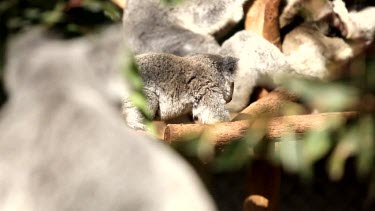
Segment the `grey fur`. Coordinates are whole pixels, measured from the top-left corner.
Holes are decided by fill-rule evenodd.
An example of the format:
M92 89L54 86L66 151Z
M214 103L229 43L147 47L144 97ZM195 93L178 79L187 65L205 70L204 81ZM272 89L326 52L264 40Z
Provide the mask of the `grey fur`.
M295 28L285 36L282 47L283 51L292 67L296 72L304 76L313 77L323 80L331 79L341 75L345 70L345 66L352 60L364 51L373 41L375 33L375 11L374 7L369 7L357 12L349 12L345 4L342 0L333 0L332 7L333 19L329 20L322 20L311 22L307 22ZM345 38L339 37L333 37L329 35L329 28L337 28Z
M93 49L101 51L93 40L82 39L70 41L63 41L46 38L43 31L26 34L10 45L9 61L6 70L10 99L1 112L0 125L0 210L15 211L23 210L34 211L95 211L172 211L176 210L191 211L215 211L214 206L193 171L178 156L161 144L138 134L125 127L120 113L111 99L106 88L110 81L117 80L120 76L105 68L93 69L100 62L106 62L93 57Z
M279 19L281 29L282 28L289 24L298 16L302 17L306 22L318 21L324 19L324 18L333 14L333 6L331 0L283 0L284 8L283 6Z
M164 53L169 53L181 56L198 53L217 53L220 48L213 35L221 31L226 31L228 27L240 21L243 16L243 12L242 5L245 0L217 0L213 1L199 0L188 0L176 6L172 6L160 5L160 0L129 0L124 11L123 22L125 34L125 38L130 48L137 54L153 52Z
M300 26L299 26L286 35L282 46L283 51L292 67L295 71L302 75L318 78L324 80L331 79L341 75L345 70L345 66L352 60L363 52L372 40L363 39L355 40L348 40L338 37L331 37L327 35L325 30L322 30L320 23L306 23Z
M170 54L152 53L135 56L139 67L141 76L144 82L144 89L149 105L149 109L151 113L152 117L166 120L190 113L203 123L213 123L225 121L229 121L229 112L224 108L225 103L231 100L233 85L233 78L234 72L237 68L237 59L232 57L223 57L218 55L208 54L200 54L191 56L181 57ZM144 129L142 118L130 102L126 98L123 110L128 124L131 128Z
M62 42L58 40L56 35L45 31L41 28L34 28L21 35L11 40L8 53L7 68L11 70L5 75L5 79L6 88L10 93L17 92L24 88L29 89L27 85L24 86L26 80L36 86L45 82L39 82L40 78L44 81L44 78L39 76L39 65L45 65L46 61L39 59L33 62L32 57L48 58L51 53L60 54L64 58L74 54L70 59L67 68L76 68L73 66L90 68L93 71L87 72L87 80L91 80L94 88L105 92L104 96L109 97L115 103L120 104L119 99L125 95L124 80L119 76L120 60L123 55L122 34L121 25L113 25L97 33L81 39L75 39L68 42ZM71 82L73 87L80 84L74 84L77 75L71 74L64 76L72 79L61 82L66 85L67 82ZM60 80L55 78L54 84L59 84ZM52 69L45 69L43 75L48 71L55 71ZM55 89L55 85L48 89ZM104 80L106 83L97 83ZM50 65L55 65L53 60Z
M305 17L305 23L297 27L285 36L283 43L283 53L270 43L254 33L245 31L239 32L223 43L220 54L233 56L239 58L239 66L236 75L234 92L232 101L225 106L230 110L238 112L248 105L249 99L253 89L257 85L263 85L272 86L275 82L279 82L279 78L283 76L292 77L317 78L323 80L334 77L337 72L342 71L343 67L352 59L362 52L369 43L373 40L375 28L373 19L371 15L375 10L372 8L367 8L361 11L346 13L346 19L342 17L344 13L339 13L339 18L333 15L339 11L333 6L342 0L336 0L333 5L330 1L290 0L284 9L283 13L280 17L282 21L281 25L285 25L289 22L287 17L294 18L302 10L310 10L310 16ZM348 41L338 37L332 37L328 36L328 31L330 27L340 27L343 23L352 26L349 30L353 40ZM325 18L332 15L333 19Z
M353 26L352 30L350 34L347 38L349 39L356 40L361 40L366 42L366 45L370 45L374 40L375 36L375 7L367 7L362 10L358 11L352 11L349 13L349 17Z
M365 43L365 45L370 45L374 39L375 33L375 7L366 7L361 10L357 11L349 11L346 4L341 0L336 0L333 2L335 14L337 14L337 16L341 21L340 28L343 35L347 39L357 41L361 41Z
M238 70L237 70L234 82L234 92L232 101L225 106L230 110L237 112L241 110L248 105L253 88L258 85L262 85L273 86L281 76L294 74L285 57L279 49L269 42L255 33L250 31L240 31L223 43L221 53L222 55L233 56L239 58L238 65Z
M320 27L311 23L306 23L296 28L286 35L282 47L283 51L293 68L299 73L321 79L329 79L335 71L339 71L348 60L354 56L353 50L350 47L342 38L336 37L329 37L320 31Z

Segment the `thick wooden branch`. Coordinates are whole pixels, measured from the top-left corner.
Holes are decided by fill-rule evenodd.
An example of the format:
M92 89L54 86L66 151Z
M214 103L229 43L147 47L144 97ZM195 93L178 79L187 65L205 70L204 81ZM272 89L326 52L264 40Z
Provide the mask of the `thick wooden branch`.
M265 211L274 211L279 210L280 185L281 177L281 167L275 166L264 160L254 160L249 170L249 174L247 178L246 191L248 196L244 202L244 211L256 211L260 210Z
M236 121L248 119L253 119L261 117L274 117L283 115L285 110L289 106L299 106L293 102L298 101L298 97L295 95L288 92L281 88L278 88L273 91L264 97L251 104L236 116L232 121Z
M280 0L255 0L249 9L246 15L245 25L245 29L253 31L260 35L281 49L281 45L279 29L279 12Z
M357 116L357 112L344 112L342 113L324 113L308 115L300 115L286 116L273 118L268 121L262 119L258 119L254 121L245 120L233 122L227 122L210 125L204 124L171 124L167 125L164 135L164 141L170 143L185 139L186 137L203 135L210 141L216 145L224 145L234 140L243 139L249 129L253 129L266 130L266 138L272 140L277 140L282 137L285 133L294 132L298 134L302 134L313 129L318 129L325 125L327 122L343 118L353 118Z

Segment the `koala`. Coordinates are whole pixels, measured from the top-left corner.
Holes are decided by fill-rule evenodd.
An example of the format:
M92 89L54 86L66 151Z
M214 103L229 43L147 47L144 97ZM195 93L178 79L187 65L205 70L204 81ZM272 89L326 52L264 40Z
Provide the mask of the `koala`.
M375 7L373 6L371 7L367 7L362 10L358 11L352 11L349 13L349 17L351 21L352 27L352 29L346 38L351 40L355 40L364 41L367 46L371 44L373 42L375 33Z
M362 41L366 45L371 44L374 38L375 30L375 7L365 7L360 10L356 10L350 11L344 1L338 0L333 1L335 14L342 20L342 22L339 28L341 32L341 34L345 39L357 41Z
M329 80L341 75L345 69L345 66L352 60L362 53L372 42L374 37L375 25L374 19L375 11L373 8L368 8L361 11L348 13L346 15L340 11L339 15L344 16L343 23L351 23L350 27L346 27L346 38L338 37L332 37L327 34L326 23L306 23L294 29L285 36L282 46L283 51L292 67L295 71L303 75L311 76L323 80ZM338 11L337 6L334 11Z
M128 0L123 16L124 36L127 43L135 54L139 54L152 52L161 53L167 53L181 56L190 55L198 53L208 53L215 54L220 50L220 46L215 39L214 34L222 34L229 30L234 24L239 22L243 16L243 5L246 0L217 0L213 1L199 0L188 0L176 5L162 5L159 0Z
M283 28L293 22L297 17L301 17L307 22L318 21L323 19L333 14L333 6L331 0L283 0L281 2L282 6L281 13L279 19L280 27Z
M293 30L285 36L282 46L283 51L292 67L301 74L313 77L322 80L326 80L332 78L346 63L350 59L354 57L355 53L349 44L339 37L329 37L319 30L319 26L312 24L303 24Z
M99 46L111 39L111 33L104 33L97 37L83 38L66 41L46 37L44 30L30 31L17 38L8 46L7 61L5 71L10 100L2 107L0 114L0 210L56 211L119 210L154 211L190 210L205 211L215 211L216 209L193 170L178 156L165 146L124 126L121 113L105 88L111 81L115 81L121 76L104 68L94 69L99 62L109 62L104 60L97 61L96 53L92 50L100 50L96 44L99 40Z
M232 101L226 105L229 110L235 112L241 111L244 108L249 104L251 94L255 86L260 85L274 86L279 80L282 75L290 75L294 73L282 52L275 46L255 33L250 31L240 31L223 43L220 54L227 56L233 56L238 58L238 68L235 74L234 85L234 89Z
M87 79L96 80L105 80L107 83L101 83L95 82L97 86L101 88L101 90L106 92L105 96L109 96L111 101L120 105L121 101L126 91L125 83L123 77L118 77L119 69L122 65L120 60L123 55L122 28L121 24L115 24L102 29L96 33L87 36L81 39L74 39L68 42L64 42L60 41L58 35L39 27L32 28L23 34L19 35L20 38L14 38L9 42L9 46L7 64L7 68L12 70L5 74L5 84L7 91L11 93L23 89L23 80L29 80L29 78L37 74L31 71L38 71L37 65L39 60L28 63L30 55L32 55L36 52L46 54L39 56L47 58L54 48L60 49L63 44L68 48L71 48L71 52L75 55L84 55L85 58L82 58L82 68L89 66L92 71L87 73ZM91 76L90 73L95 73L96 76L106 75L100 78ZM18 52L20 48L24 54ZM24 69L31 69L25 72ZM71 62L70 67L74 63ZM23 60L26 62L19 62ZM43 44L48 43L48 45ZM60 50L59 52L64 52Z
M231 100L233 89L233 75L237 68L237 58L210 54L200 54L182 57L170 54L158 53L149 53L136 56L136 62L138 65L141 77L144 83L144 92L147 99L150 113L153 119L168 120L182 115L190 113L202 123L207 124L221 122L230 120L229 112L225 108L225 104ZM140 129L145 129L143 123L143 119L141 115L128 99L125 99L123 111L127 123L131 128Z

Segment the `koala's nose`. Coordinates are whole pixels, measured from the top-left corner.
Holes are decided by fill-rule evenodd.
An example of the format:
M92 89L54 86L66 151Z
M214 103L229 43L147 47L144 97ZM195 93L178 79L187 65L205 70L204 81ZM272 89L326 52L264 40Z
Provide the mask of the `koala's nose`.
M230 96L226 99L226 103L228 103L232 100L232 96Z
M232 100L234 89L234 82L231 82L230 86L230 90L229 95L226 100L226 103L228 103Z

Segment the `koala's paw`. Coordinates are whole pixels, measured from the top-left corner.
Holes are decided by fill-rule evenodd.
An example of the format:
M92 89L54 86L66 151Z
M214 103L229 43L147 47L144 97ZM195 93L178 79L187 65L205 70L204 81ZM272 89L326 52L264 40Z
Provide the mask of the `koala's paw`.
M142 123L136 122L138 123L131 123L127 122L127 125L131 128L135 130L139 130L146 131L147 129L146 125L145 125Z
M222 122L228 122L230 121L230 117L229 113L226 109L224 110L217 110L203 109L198 112L195 115L193 111L193 116L197 118L201 123L206 124L212 124ZM199 109L197 110L199 111Z
M126 102L125 103L123 109L123 114L126 124L131 128L137 130L145 130L147 129L145 125L143 123L144 118L143 117L139 110L131 105L130 103Z

